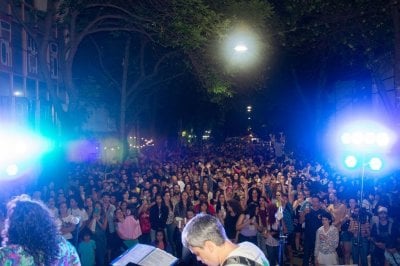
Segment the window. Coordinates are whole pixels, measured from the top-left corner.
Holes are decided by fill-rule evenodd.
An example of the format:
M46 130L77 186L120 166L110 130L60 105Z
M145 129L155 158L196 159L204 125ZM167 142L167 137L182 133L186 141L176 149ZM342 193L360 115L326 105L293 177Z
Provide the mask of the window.
M0 20L0 64L4 66L10 67L11 65L11 49L10 45L11 37L11 27L10 23L6 22L7 21Z
M33 74L37 74L38 72L38 60L37 56L38 54L38 50L37 45L34 39L30 36L28 36L27 41L27 63L28 73Z
M0 38L4 39L5 40L10 42L11 40L11 24L5 21L1 20L0 21Z

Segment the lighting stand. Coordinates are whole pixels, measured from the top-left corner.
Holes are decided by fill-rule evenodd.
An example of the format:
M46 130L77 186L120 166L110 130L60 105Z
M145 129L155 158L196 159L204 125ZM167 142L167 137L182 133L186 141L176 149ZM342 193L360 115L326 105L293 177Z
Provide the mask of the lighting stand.
M283 215L283 209L281 205L278 210L278 212L276 216L279 221L279 241L278 260L279 266L283 266L284 264L284 257L285 245L287 237L288 236L283 233L283 221L282 223Z
M280 220L280 226L279 224L280 229L279 238L279 255L278 253L279 258L278 260L279 266L283 266L284 264L284 257L285 245L287 241L287 235L283 234L282 220Z
M360 203L358 217L358 222L357 220L358 226L357 245L357 249L358 253L357 260L358 260L356 264L359 265L361 257L361 221L360 216L363 205L364 195L364 188L365 168L366 165L365 162L365 157L363 154L362 162L361 179L360 198Z

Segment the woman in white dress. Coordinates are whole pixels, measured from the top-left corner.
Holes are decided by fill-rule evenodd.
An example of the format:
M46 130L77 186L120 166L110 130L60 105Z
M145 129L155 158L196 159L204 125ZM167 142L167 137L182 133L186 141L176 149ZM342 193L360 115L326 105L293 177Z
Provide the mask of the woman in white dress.
M336 252L339 242L339 233L336 227L332 223L332 217L330 213L323 213L321 216L323 226L318 229L316 234L315 253L315 258L316 266L329 265L338 265L338 257Z

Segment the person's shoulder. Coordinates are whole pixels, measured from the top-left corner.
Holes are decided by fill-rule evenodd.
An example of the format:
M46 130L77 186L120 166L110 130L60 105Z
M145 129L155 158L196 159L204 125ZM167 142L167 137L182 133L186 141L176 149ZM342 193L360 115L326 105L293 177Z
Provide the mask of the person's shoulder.
M242 248L255 248L259 249L258 246L257 246L254 244L250 242L246 241L243 242L239 243L238 242L238 246Z
M243 242L238 244L238 247L234 250L228 255L227 259L235 257L243 257L249 260L255 261L256 262L264 266L269 266L269 265L268 261L263 253L259 248L259 247L252 243L248 242ZM233 266L239 265L243 265L245 264L235 263L231 263L228 265Z
M61 236L60 235L58 244L59 248L59 252L57 260L54 264L55 265L80 265L79 255L78 254L75 248L71 243Z
M330 227L332 231L336 233L337 232L339 232L338 228L332 224Z
M26 266L34 265L34 261L33 257L26 252L21 246L17 245L8 245L10 246L1 247L0 250L0 265L28 265Z

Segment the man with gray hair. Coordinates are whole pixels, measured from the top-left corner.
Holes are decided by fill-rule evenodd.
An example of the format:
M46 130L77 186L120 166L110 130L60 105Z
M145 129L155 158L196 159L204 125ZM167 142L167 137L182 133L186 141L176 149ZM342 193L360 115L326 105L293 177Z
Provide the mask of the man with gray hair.
M237 244L235 244L228 239L222 225L216 217L206 214L198 214L188 222L184 228L182 234L182 244L189 249L201 262L210 266L240 266L244 265L253 266L269 266L269 263L262 251L255 245L249 242L244 242Z

